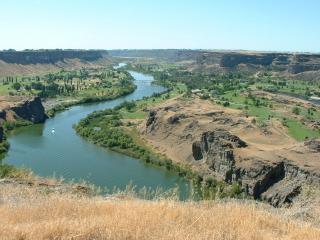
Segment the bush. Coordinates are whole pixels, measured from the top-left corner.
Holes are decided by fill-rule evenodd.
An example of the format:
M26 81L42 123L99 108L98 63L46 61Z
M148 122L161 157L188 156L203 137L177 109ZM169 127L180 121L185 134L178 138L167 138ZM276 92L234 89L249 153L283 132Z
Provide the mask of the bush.
M223 103L223 106L226 107L230 106L230 103L227 101Z
M6 141L4 141L0 143L0 154L2 154L7 152L10 146L8 142Z
M21 85L21 84L17 82L16 82L12 85L13 89L14 89L18 91L19 89L20 91Z
M301 111L300 108L296 107L295 106L292 110L293 113L297 115L299 115Z
M0 178L10 177L10 176L14 175L14 172L15 174L17 170L12 166L5 164L1 165L0 166Z
M232 184L230 192L230 197L234 197L233 198L238 196L243 192L239 184L233 183L235 184Z

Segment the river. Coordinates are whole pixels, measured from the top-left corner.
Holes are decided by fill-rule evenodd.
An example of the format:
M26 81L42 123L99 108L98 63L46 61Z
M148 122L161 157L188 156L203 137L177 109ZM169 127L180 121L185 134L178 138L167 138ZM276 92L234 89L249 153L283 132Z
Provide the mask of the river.
M32 170L37 175L47 177L53 177L62 178L68 181L80 181L84 180L97 186L110 189L115 188L124 189L130 182L138 188L146 187L153 189L159 187L163 189L169 189L178 186L183 195L187 194L188 185L187 181L172 173L145 164L137 159L97 146L85 140L78 136L72 126L91 112L104 109L112 108L124 101L136 100L166 90L163 87L152 84L153 76L131 71L130 73L136 81L137 89L131 94L111 101L73 106L69 109L63 112L56 114L56 116L47 120L44 124L38 124L18 129L8 139L11 147L3 162L19 167L25 167ZM54 127L56 133L51 133Z

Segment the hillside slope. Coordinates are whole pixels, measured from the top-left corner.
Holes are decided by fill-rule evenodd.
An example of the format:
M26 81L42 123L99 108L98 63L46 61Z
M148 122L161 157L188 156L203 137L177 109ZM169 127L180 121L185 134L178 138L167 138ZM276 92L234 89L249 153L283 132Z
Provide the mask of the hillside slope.
M55 50L35 50L13 51L0 51L0 76L30 75L35 74L58 71L62 69L69 70L81 69L83 67L92 67L92 68L104 66L110 62L110 57L107 51L103 50L62 50L59 49Z
M255 203L235 201L225 202L212 201L204 202L179 202L172 200L161 200L149 201L141 200L127 196L109 196L108 198L79 196L65 193L50 192L42 187L41 192L32 186L0 184L0 194L1 198L0 211L0 235L2 240L13 239L134 239L177 239L195 239L246 240L297 239L301 240L320 239L320 230L316 227L288 219L284 209L281 213L267 206Z

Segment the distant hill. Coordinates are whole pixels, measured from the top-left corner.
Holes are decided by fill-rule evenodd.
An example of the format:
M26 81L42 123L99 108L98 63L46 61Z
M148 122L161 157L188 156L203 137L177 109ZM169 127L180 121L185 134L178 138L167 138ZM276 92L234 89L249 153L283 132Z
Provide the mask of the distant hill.
M76 58L81 60L90 61L94 61L109 55L108 52L104 50L64 50L58 49L56 50L35 50L13 51L0 51L0 60L1 60L7 63L22 64L26 65L29 64L53 64L66 59L74 59Z
M69 49L67 50L58 49L54 50L30 50L18 51L12 50L4 51L0 51L0 76L30 74L34 74L51 71L57 71L63 68L66 69L77 69L83 67L95 67L103 65L107 63L110 58L108 51L104 50L75 50Z
M320 71L320 54L292 53L283 53L277 52L273 53L267 52L232 51L222 51L200 50L191 50L166 49L162 50L109 50L110 55L114 57L149 58L155 58L173 61L193 61L198 66L208 67L212 66L228 70L236 70L240 67L249 69L262 70L264 69L276 71L285 71L291 74L295 74L312 71Z
M122 50L110 50L108 51L111 56L116 57L138 58L157 58L166 60L177 61L190 60L195 59L200 56L201 56L203 52L201 51L196 50L174 49L157 49L149 50L139 49L135 50L135 49L130 50L124 49Z

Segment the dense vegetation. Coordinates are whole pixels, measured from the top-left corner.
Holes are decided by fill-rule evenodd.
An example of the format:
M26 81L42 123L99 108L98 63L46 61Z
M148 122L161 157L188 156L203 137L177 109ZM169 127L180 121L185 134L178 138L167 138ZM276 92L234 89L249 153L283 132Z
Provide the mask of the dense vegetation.
M84 68L78 71L69 71L61 70L60 72L50 73L40 76L39 75L27 77L28 76L8 76L0 80L2 83L0 90L1 94L18 95L37 95L43 98L50 98L59 96L66 97L78 97L82 98L110 96L115 95L122 95L118 92L124 89L133 89L132 77L128 72L109 69L86 69Z
M9 143L7 141L3 140L4 141L0 142L0 160L1 162L2 155L8 151L9 147Z

